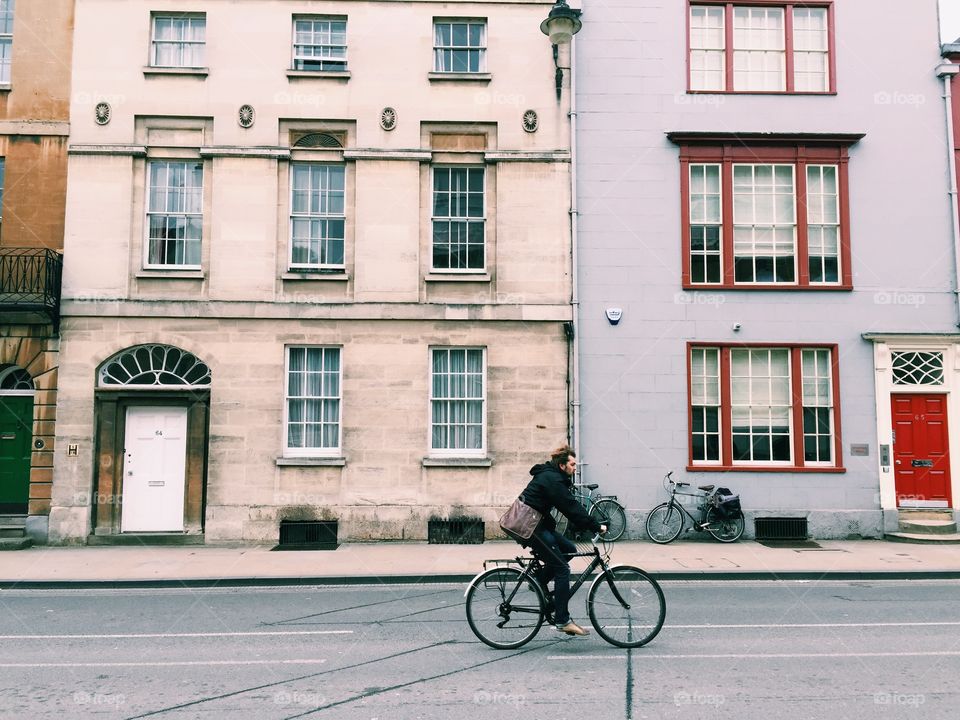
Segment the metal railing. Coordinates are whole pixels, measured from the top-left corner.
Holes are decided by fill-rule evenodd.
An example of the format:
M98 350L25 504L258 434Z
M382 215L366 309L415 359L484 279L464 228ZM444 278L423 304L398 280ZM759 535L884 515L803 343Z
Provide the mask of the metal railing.
M10 316L36 314L46 317L53 325L56 333L59 329L62 270L62 254L53 250L42 248L0 247L0 310Z

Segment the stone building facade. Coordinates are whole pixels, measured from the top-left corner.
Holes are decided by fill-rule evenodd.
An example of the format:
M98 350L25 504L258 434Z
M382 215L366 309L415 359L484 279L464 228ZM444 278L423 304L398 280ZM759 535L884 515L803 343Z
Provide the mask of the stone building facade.
M569 89L555 89L555 60L539 26L551 6L543 2L395 2L364 0L275 2L78 0L73 84L90 102L73 106L67 203L59 411L50 542L63 543L166 540L276 542L282 520L336 519L341 539L423 539L430 518L481 517L493 534L496 517L522 486L529 466L567 437L571 306Z
M48 0L42 3L6 0L0 1L0 196L3 202L0 230L0 537L16 543L26 538L41 541L46 537L52 490L58 380L60 278L63 243L70 100L70 74L73 15L73 0Z

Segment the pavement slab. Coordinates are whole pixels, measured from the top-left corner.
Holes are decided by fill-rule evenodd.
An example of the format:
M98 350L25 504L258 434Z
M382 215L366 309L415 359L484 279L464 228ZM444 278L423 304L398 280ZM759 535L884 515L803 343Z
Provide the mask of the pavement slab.
M246 585L386 582L465 581L483 569L484 560L514 558L526 552L513 542L488 542L476 545L438 545L421 542L344 543L335 550L281 552L266 546L206 546L38 547L0 554L0 588L108 586ZM610 545L611 563L637 565L657 577L679 579L814 579L819 578L850 579L876 577L960 577L960 549L947 545L910 545L879 540L817 541L818 547L770 547L751 541L726 544L689 540L663 546L645 542L621 542Z

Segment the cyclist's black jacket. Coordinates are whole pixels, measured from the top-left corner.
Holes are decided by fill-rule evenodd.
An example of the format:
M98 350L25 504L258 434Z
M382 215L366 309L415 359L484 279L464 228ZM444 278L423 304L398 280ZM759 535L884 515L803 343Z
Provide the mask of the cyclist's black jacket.
M550 513L555 508L568 518L577 529L589 529L595 533L600 531L600 523L591 517L570 491L573 485L569 476L553 462L534 465L529 472L533 477L521 495L523 502L544 514L537 529L555 530L556 524Z

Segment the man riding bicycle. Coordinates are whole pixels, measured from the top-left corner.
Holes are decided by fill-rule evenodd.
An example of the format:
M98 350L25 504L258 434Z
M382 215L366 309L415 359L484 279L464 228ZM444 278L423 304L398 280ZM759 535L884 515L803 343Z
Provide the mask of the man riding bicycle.
M537 578L546 592L548 580L554 580L554 606L556 629L569 635L583 636L590 633L571 620L568 609L570 570L568 558L577 552L576 546L561 534L556 532L556 524L551 514L554 507L566 516L575 528L603 534L607 527L596 521L576 499L571 491L577 463L575 452L567 445L554 451L549 462L535 465L529 471L532 478L521 496L525 504L541 512L542 518L530 539L525 544L531 546L532 553L545 564L546 576Z

